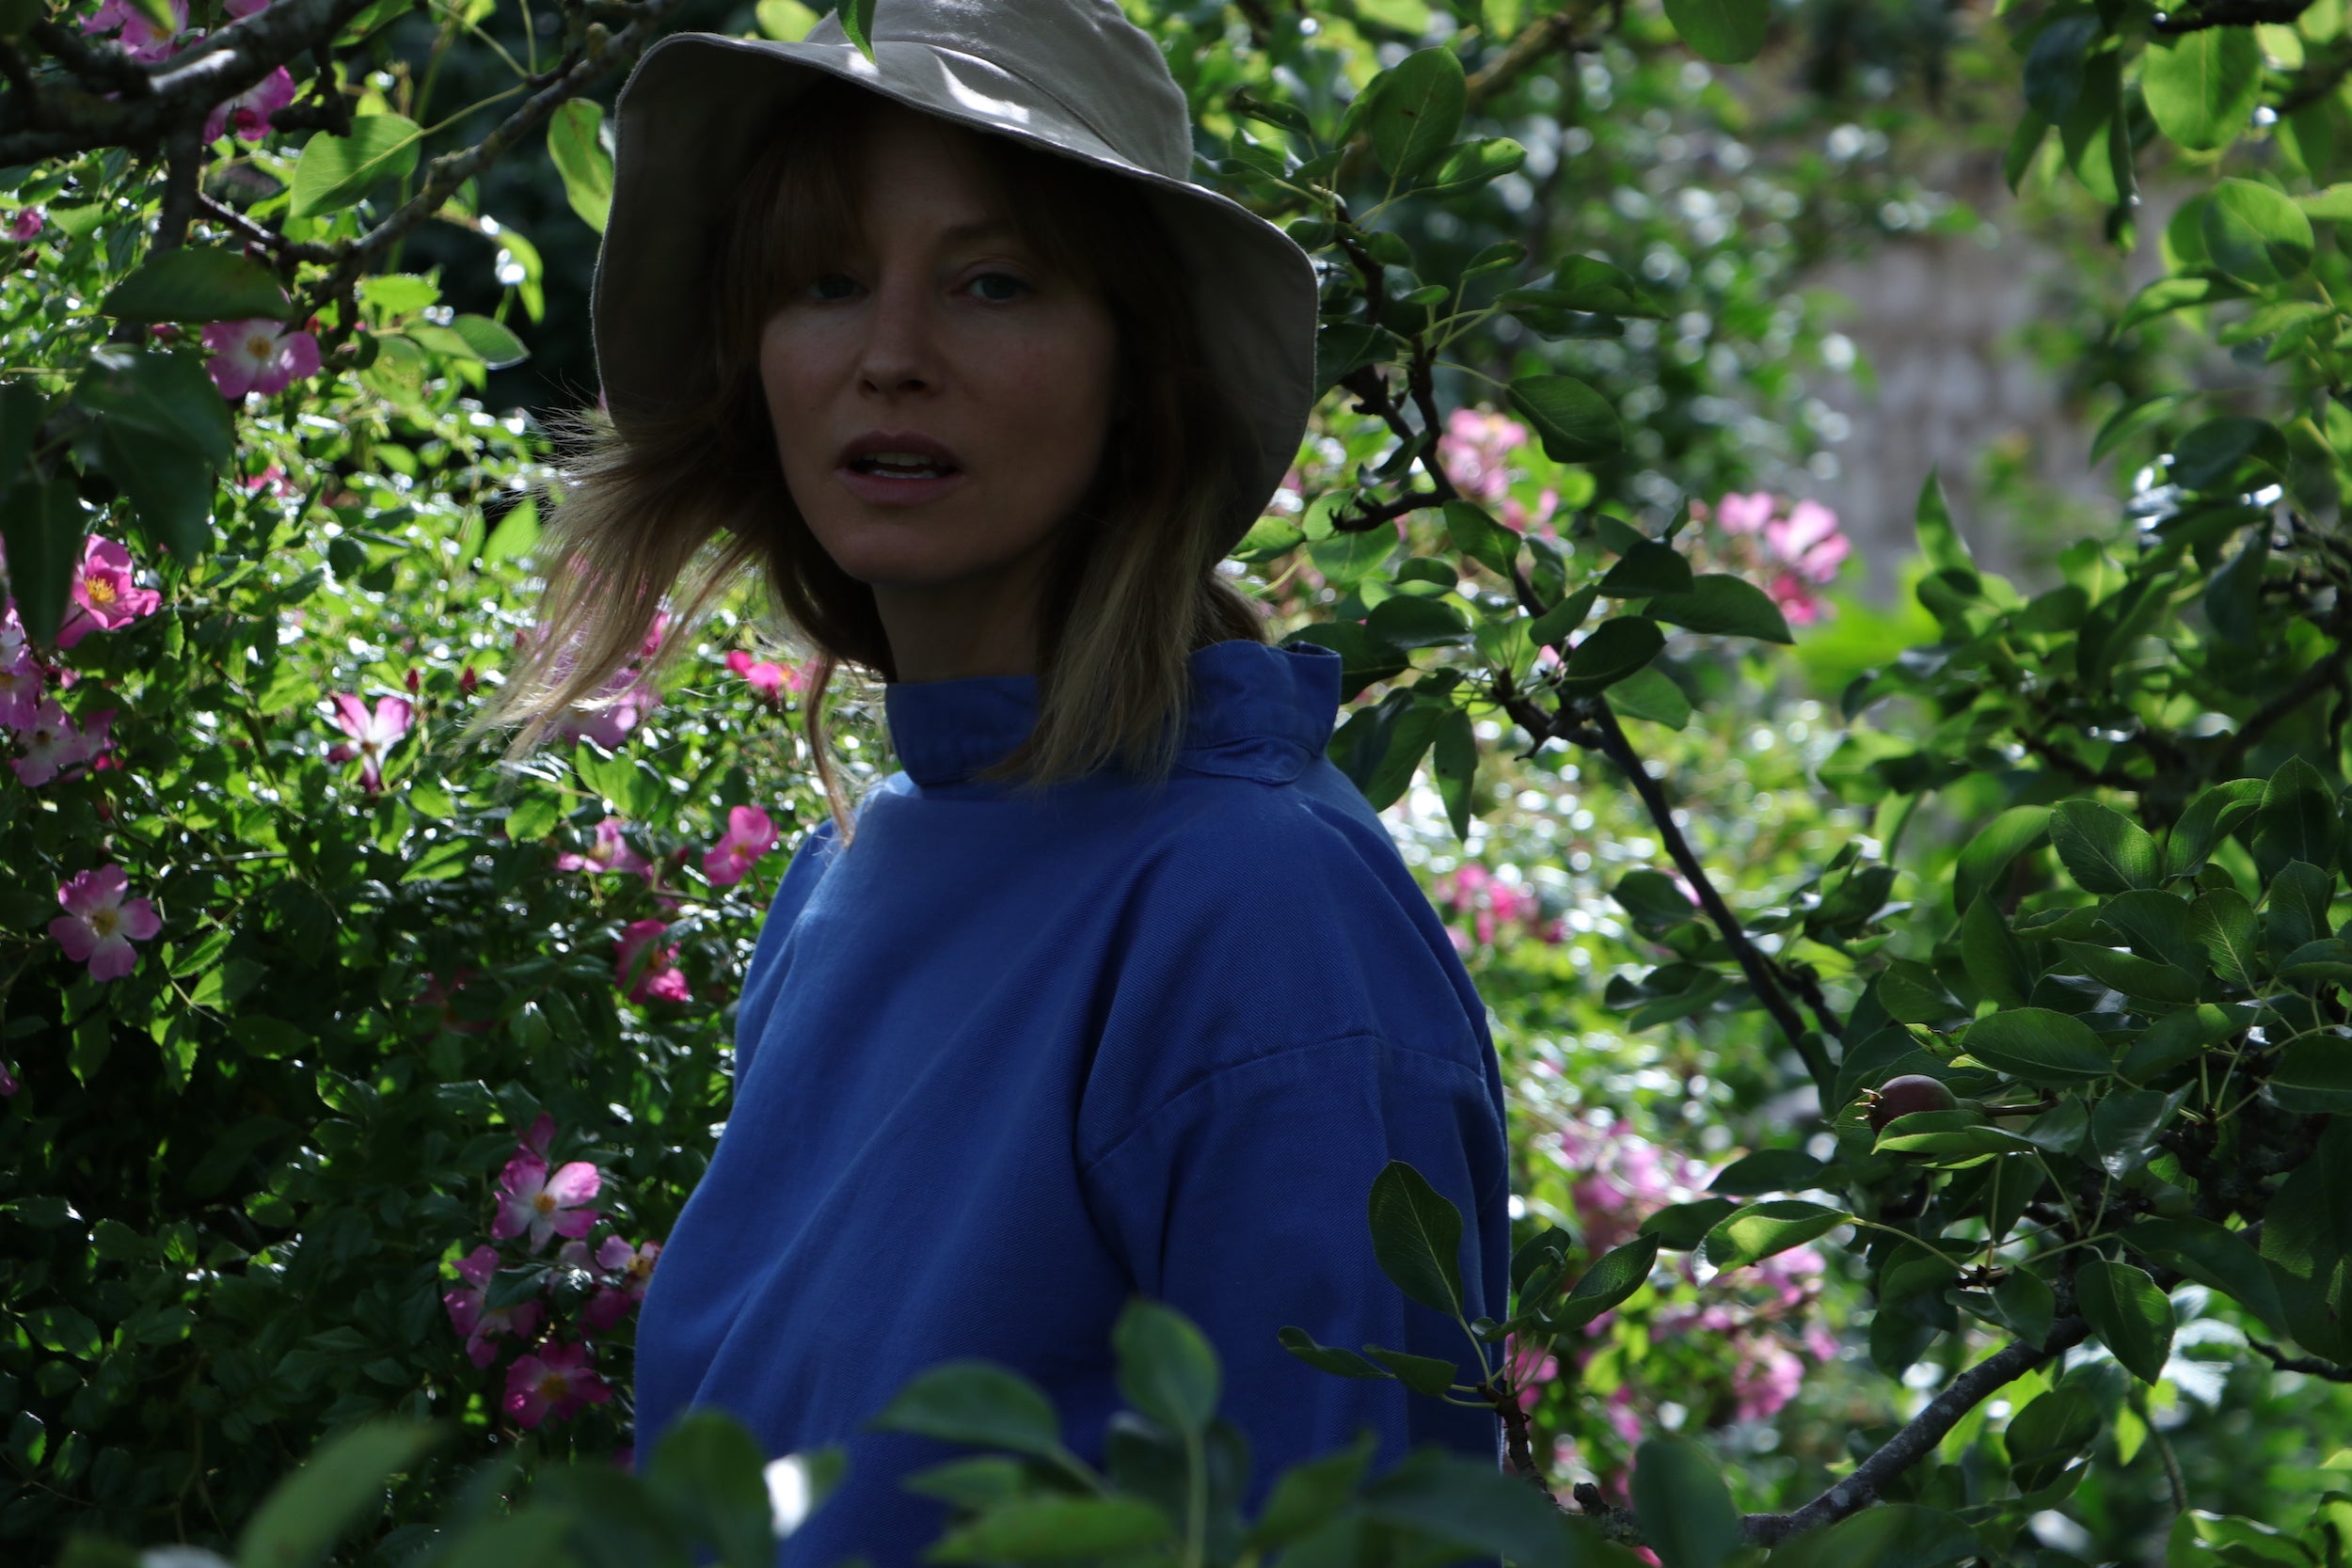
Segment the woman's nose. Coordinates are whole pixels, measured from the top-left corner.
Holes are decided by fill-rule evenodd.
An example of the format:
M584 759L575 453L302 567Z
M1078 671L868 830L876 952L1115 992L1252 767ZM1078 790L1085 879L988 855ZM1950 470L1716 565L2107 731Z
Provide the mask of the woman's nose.
M874 390L887 392L934 384L938 377L936 331L926 279L885 276L869 297L859 351L861 380Z

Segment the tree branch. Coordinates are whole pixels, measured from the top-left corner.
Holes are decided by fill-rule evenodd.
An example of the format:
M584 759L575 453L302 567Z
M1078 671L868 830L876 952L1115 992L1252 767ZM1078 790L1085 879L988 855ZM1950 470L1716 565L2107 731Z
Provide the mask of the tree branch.
M313 293L320 302L348 290L361 274L404 234L437 213L452 194L526 135L547 121L561 104L581 95L596 79L632 59L650 40L663 20L682 0L643 0L637 20L527 102L472 148L432 160L420 192L355 243Z
M1551 52L1561 51L1572 54L1595 47L1577 34L1604 8L1600 0L1589 0L1583 5L1556 12L1521 28L1493 61L1470 76L1466 83L1468 107L1475 113L1485 101L1500 92Z
M1875 1501L1885 1484L1934 1449L1969 1411L2003 1386L2084 1340L2090 1328L2079 1316L2058 1320L2041 1349L2016 1340L1958 1376L1916 1416L1858 1466L1852 1474L1798 1510L1787 1514L1751 1514L1742 1519L1742 1538L1752 1544L1772 1546L1843 1519Z
M2338 679L2347 658L2352 657L2352 641L2341 641L2309 667L2280 694L2250 716L2215 759L2208 776L2217 780L2233 776L2235 768L2255 743L2292 712Z
M2186 14L2159 12L2151 17L2151 28L2159 35L2175 36L2223 26L2293 23L2308 8L2312 0L2212 0Z
M1836 1074L1819 1042L1809 1039L1805 1024L1779 982L1773 963L1756 948L1718 891L1674 818L1672 808L1659 781L1651 777L1603 696L1589 699L1597 749L1624 772L1636 789L1670 856L1699 899L1758 999L1797 1051L1817 1085L1825 1118L1836 1110L1830 1103Z
M151 250L157 254L183 246L197 207L204 150L199 121L191 117L172 128L166 141L167 180Z
M2340 1366L2324 1358L2290 1356L2280 1348L2249 1337L2248 1342L2250 1347L2270 1360L2278 1370L2295 1372L2338 1383L2352 1383L2352 1367Z
M331 38L371 0L278 0L275 4L214 32L183 54L140 71L145 91L123 83L114 84L122 96L111 100L89 92L50 92L27 109L25 128L0 134L0 166L33 163L108 147L149 145L167 135L173 126L193 113L199 120L215 105L256 86L273 71ZM90 48L57 29L72 47Z

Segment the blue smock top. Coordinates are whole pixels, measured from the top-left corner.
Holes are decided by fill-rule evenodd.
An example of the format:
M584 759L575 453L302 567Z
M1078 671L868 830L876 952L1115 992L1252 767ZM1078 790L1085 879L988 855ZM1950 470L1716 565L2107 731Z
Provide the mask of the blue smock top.
M1404 1297L1375 1263L1367 1195L1389 1160L1406 1160L1462 1212L1465 1319L1504 1315L1510 1238L1503 1086L1482 1005L1438 916L1374 811L1325 754L1339 701L1340 657L1320 647L1226 641L1191 655L1192 696L1179 765L1163 790L1110 768L1025 801L968 775L1009 753L1035 723L1035 677L992 676L888 685L886 719L900 767L861 801L846 848L825 820L798 846L760 934L739 1002L734 1104L712 1162L675 1226L644 1303L636 1351L640 1456L687 1405L717 1405L747 1423L771 1457L840 1442L849 1459L843 1484L780 1548L780 1564L826 1568L863 1552L876 1568L911 1568L946 1526L946 1505L899 1488L903 1475L976 1450L862 1426L916 1373L948 1357L1002 1362L1044 1388L1074 1453L1099 1468L1117 1394L1110 1328L1135 1293L1173 1305L1204 1331L1223 1365L1222 1414L1248 1439L1251 1518L1279 1470L1377 1431L1372 1475L1432 1441L1500 1464L1498 1416L1308 1367L1277 1342L1285 1323L1349 1351L1369 1343L1458 1363L1465 1384L1479 1381L1470 1338L1450 1317Z

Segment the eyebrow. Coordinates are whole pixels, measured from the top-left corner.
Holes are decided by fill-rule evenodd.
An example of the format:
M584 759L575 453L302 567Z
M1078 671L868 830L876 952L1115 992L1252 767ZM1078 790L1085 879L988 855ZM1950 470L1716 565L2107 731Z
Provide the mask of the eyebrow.
M952 226L942 231L939 237L942 242L949 244L992 238L1019 239L1020 235L1011 224L997 218L986 218Z

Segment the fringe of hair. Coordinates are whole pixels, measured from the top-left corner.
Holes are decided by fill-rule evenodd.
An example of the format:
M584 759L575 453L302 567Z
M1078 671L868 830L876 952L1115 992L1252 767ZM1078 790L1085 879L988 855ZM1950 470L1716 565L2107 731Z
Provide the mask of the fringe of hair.
M666 598L673 621L640 678L658 682L727 589L755 573L767 588L766 637L804 662L800 702L804 738L841 842L854 838L854 824L825 715L834 676L845 667L893 682L897 673L871 589L841 570L820 546L784 483L755 359L760 329L792 287L854 235L856 140L874 111L895 106L857 85L830 78L810 87L777 119L732 205L709 294L715 364L680 374L707 391L687 416L620 432L601 409L553 419L562 477L543 489L541 631L465 732L517 725L503 760L526 757L572 712L596 707L598 691L638 653ZM1260 607L1216 573L1220 529L1236 502L1229 454L1250 441L1202 363L1183 266L1136 182L1002 136L975 133L1017 223L1049 261L1100 289L1116 320L1130 402L1089 492L1062 528L1041 606L1037 724L1012 754L975 776L1030 794L1111 766L1163 784L1173 767L1190 701L1188 654L1218 640L1267 641Z

